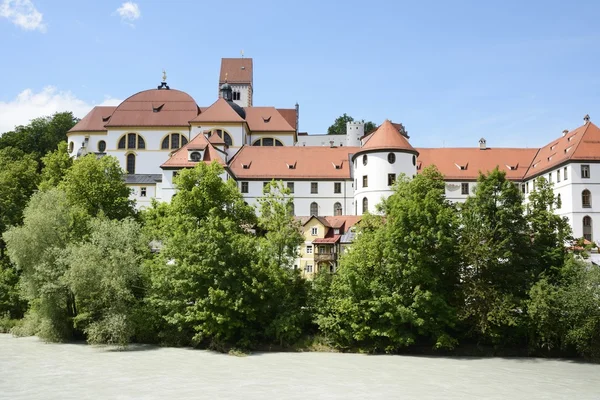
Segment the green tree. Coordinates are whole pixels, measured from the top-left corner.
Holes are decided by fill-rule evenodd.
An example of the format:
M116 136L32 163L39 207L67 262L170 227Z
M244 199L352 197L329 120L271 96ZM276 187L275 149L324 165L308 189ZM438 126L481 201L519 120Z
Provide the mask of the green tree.
M569 256L561 272L560 279L551 281L545 276L537 282L530 290L530 299L528 303L528 317L534 333L530 341L534 349L569 351L572 347L579 355L600 360L600 270L595 266L578 261Z
M8 147L13 147L32 155L39 162L45 154L56 149L59 143L67 141L67 133L78 121L71 112L56 113L52 116L36 118L31 121L28 125L15 127L13 131L7 132L0 136L0 149Z
M66 267L59 260L71 238L73 215L65 193L57 189L35 193L24 211L23 226L12 226L3 236L7 246L7 252L11 260L21 273L22 296L29 301L31 307L28 313L36 323L31 334L36 334L46 340L57 341L72 338L72 318L77 314L74 296L64 278Z
M134 215L134 201L129 199L130 189L125 185L123 172L117 159L111 156L97 158L95 154L90 154L75 161L72 167L68 169L59 187L65 191L70 203L82 208L89 216L97 216L101 213L111 219L121 219Z
M24 313L26 310L26 302L22 300L18 289L19 276L18 272L14 266L10 264L8 257L4 257L0 259L0 320L6 313L12 319L22 318Z
M40 190L47 190L54 187L57 187L73 163L73 159L68 154L67 142L63 141L58 144L58 148L55 150L46 154L42 159L43 167L41 175L41 181L39 187Z
M331 285L331 298L324 312L318 313L317 322L322 330L341 347L360 347L366 349L392 352L419 341L432 343L437 348L454 346L453 329L456 322L457 299L456 286L458 282L459 258L457 252L457 235L458 221L455 208L444 198L445 187L443 176L432 166L412 180L403 177L398 180L393 194L383 204L382 208L386 216L384 224L379 217L369 216L361 222L362 226L349 254L342 258L340 268Z
M505 173L496 169L487 175L480 174L474 196L469 197L462 207L461 214L462 225L460 247L464 262L461 274L464 303L461 316L471 329L471 334L498 345L523 340L525 324L523 322L524 302L531 284L531 241L522 203L522 196L518 188L506 178Z
M37 171L37 164L34 159L30 156L17 149L9 147L0 150L0 233L4 232L11 226L21 223L23 211L28 200L36 188L39 178ZM2 258L4 253L4 242L0 239L0 258Z
M84 241L71 243L67 248L61 261L67 266L65 280L74 295L77 308L77 314L73 322L75 327L86 334L88 342L96 344L110 344L127 345L135 333L135 313L141 306L141 300L144 290L142 279L142 260L148 248L141 233L141 225L130 219L119 221L99 218L91 221L89 228L90 234Z
M566 243L572 239L570 226L566 217L561 217L555 213L561 206L559 198L555 195L551 184L547 182L545 178L540 177L535 180L535 190L530 193L527 208L527 219L531 231L533 256L535 261L530 282L535 282L543 272L550 279L557 279L564 264L567 253Z
M263 196L258 200L260 216L258 220L258 225L262 230L266 232L266 245L270 247L265 250L268 254L274 255L275 262L279 267L291 268L295 260L298 256L298 249L304 240L301 231L300 221L293 217L293 197L289 189L283 185L281 181L278 182L272 181L265 187Z
M354 118L344 113L343 115L337 118L334 122L328 129L327 134L332 135L341 135L346 134L347 127L347 123L355 121ZM370 121L366 122L363 119L365 133L371 132L377 128L377 125L373 122Z
M215 163L208 165L201 163L193 169L182 171L177 179L178 194L169 207L143 214L152 221L152 232L159 231L163 241L162 251L147 265L152 286L149 304L168 324L162 337L173 331L180 331L188 343L202 343L217 348L232 346L248 348L265 341L277 340L281 343L288 342L299 335L301 319L298 315L298 296L293 296L294 285L298 285L300 294L304 284L290 269L282 268L268 250L274 246L265 238L257 238L252 232L256 219L252 208L245 204L241 195L234 184L222 181L223 168ZM297 307L295 314L290 312L290 303ZM156 229L157 224L168 228Z

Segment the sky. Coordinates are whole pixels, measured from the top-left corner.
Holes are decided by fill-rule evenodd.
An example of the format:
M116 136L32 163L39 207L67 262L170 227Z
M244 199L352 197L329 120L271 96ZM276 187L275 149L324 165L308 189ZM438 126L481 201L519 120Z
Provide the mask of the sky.
M169 86L189 93L201 107L216 101L220 58L240 56L240 51L254 60L254 105L292 108L297 101L300 106L300 132L325 133L329 125L343 113L379 124L387 119L404 124L415 147L474 147L483 136L490 147L539 147L582 124L586 114L600 122L600 1L375 1L270 1L118 0L0 0L0 133L37 117L67 110L82 118L95 104L114 105L139 91L154 88L160 83L163 67L167 72Z

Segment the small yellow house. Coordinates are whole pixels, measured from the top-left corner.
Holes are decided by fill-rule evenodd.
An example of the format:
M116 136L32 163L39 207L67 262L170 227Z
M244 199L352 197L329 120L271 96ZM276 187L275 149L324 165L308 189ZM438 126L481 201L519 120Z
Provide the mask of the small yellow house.
M342 250L342 239L344 235L349 233L354 224L360 220L361 216L346 216L324 217L311 216L307 218L301 218L302 228L302 233L304 237L304 242L301 246L299 252L300 256L296 263L296 267L300 269L304 277L308 279L312 279L316 273L323 270L333 273L337 270L338 257Z

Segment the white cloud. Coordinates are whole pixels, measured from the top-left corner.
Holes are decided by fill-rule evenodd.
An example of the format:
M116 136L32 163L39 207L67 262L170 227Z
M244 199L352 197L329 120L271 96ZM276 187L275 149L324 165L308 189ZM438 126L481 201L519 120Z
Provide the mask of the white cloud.
M30 0L3 0L0 6L0 16L9 19L14 24L25 30L38 30L43 33L46 32L46 26L43 22L43 14L39 12Z
M75 116L81 118L87 114L95 105L117 105L122 101L108 96L100 104L91 104L78 98L71 91L60 91L55 87L49 86L37 93L30 89L26 89L17 95L14 99L7 102L0 102L0 134L13 130L15 126L28 124L34 118L45 116L49 116L57 112L72 111Z
M132 22L140 18L141 14L140 8L137 3L131 2L125 2L118 8L117 8L116 12L120 17L123 22L127 23L132 26L133 26Z

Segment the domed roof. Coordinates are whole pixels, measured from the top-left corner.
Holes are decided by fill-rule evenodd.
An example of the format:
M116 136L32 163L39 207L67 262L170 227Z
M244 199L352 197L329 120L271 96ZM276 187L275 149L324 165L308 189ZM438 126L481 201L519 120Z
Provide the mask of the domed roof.
M412 147L408 141L389 120L385 120L383 124L380 126L372 133L366 137L360 150L355 155L363 152L381 150L392 150L408 152L418 154L418 152Z
M198 115L199 109L194 99L186 93L178 90L168 89L152 89L137 93L122 102L114 111L106 127L130 126L134 127L151 126L188 126L190 121Z
M220 89L221 91L226 90L231 90L231 85L230 87L229 83L226 82L222 85L221 85Z

